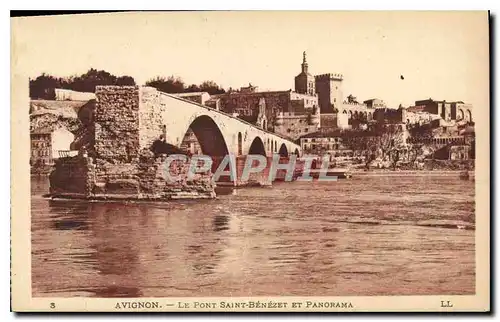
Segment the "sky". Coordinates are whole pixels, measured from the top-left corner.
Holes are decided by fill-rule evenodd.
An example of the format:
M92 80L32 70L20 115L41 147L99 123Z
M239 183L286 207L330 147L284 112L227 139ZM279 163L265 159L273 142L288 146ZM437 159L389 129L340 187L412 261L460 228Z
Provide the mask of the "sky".
M12 67L24 77L34 78L43 72L62 77L84 73L90 68L103 69L115 75L131 75L139 85L156 76L178 75L188 84L212 80L226 88L238 88L252 83L262 90L286 90L294 88L294 78L300 71L303 51L306 51L311 74L340 73L344 76L343 86L344 98L351 93L359 99L381 98L392 107L413 105L415 100L430 98L450 101L461 100L483 108L489 107L489 70L488 17L486 12L400 12L390 11L368 12L309 12L165 12L101 14L20 18L12 18Z

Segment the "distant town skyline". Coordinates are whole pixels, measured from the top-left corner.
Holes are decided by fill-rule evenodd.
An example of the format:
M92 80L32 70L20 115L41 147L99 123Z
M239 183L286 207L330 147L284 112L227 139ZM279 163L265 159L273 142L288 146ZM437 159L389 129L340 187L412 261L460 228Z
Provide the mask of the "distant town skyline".
M34 78L44 72L61 78L84 73L90 68L103 69L115 75L130 75L141 85L155 76L179 76L187 84L198 84L211 79L226 89L230 87L236 89L251 83L261 90L294 90L294 78L300 71L302 53L306 51L311 74L339 73L344 75L344 98L351 94L361 101L373 98L383 99L391 107L412 105L415 100L430 98L451 101L461 100L485 108L488 104L488 26L486 12L186 12L168 13L150 12L146 13L122 13L22 18L13 18L13 29L18 25L23 28L12 41L22 46L13 63L21 65L26 77Z

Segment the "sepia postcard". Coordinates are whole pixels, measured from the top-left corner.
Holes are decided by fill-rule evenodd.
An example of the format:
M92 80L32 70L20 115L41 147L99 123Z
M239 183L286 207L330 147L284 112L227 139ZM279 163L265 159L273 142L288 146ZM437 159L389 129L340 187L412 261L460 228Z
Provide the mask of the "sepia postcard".
M485 11L197 11L191 12L134 12L11 17L11 173L11 308L17 312L490 312L490 118L489 13Z

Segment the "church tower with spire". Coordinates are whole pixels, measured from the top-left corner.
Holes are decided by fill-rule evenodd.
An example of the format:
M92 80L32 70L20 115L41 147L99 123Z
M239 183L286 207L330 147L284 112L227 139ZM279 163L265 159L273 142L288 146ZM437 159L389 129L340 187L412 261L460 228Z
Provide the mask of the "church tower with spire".
M306 94L313 96L316 95L315 86L315 78L309 73L308 69L308 65L306 57L306 53L304 50L303 55L303 61L301 65L301 73L295 77L295 90L297 93Z

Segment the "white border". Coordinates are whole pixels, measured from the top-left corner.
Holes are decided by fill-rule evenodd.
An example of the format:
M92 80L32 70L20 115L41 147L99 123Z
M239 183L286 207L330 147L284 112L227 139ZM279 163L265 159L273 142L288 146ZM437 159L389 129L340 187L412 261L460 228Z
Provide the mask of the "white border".
M288 1L284 3L271 3L267 0L256 0L251 2L237 3L233 1L214 1L208 2L200 0L198 1L184 1L180 3L169 3L168 7L172 10L179 9L189 10L200 9L208 10L223 9L239 10L244 9L259 9L272 10L284 8L294 10L325 10L329 9L344 10L387 10L391 9L420 10L467 10L492 9L493 13L498 13L498 1L457 1L446 3L424 0L412 2L380 1L350 1L346 3L333 5L316 1ZM4 157L1 162L2 179L1 192L3 211L3 223L0 227L3 238L2 252L4 260L1 265L2 269L1 299L4 306L3 313L8 313L10 302L10 281L9 277L10 269L7 258L10 232L9 226L10 202L10 174L8 164L10 160ZM4 151L10 150L10 73L4 73L2 79L2 85L4 105L4 113L1 119L0 134L0 140ZM69 10L73 9L104 10L110 8L109 4L96 0L89 0L84 2L54 1L44 1L44 9L62 9ZM10 70L10 46L6 44L10 38L10 22L4 10L0 26L5 44L2 48L2 57L6 70ZM154 4L143 1L139 2L127 2L121 1L122 9L136 9L146 10L159 8ZM30 1L15 1L15 9L28 9L40 6L40 2ZM349 316L361 321L368 320L367 316ZM498 147L498 132L495 128L493 134ZM436 320L440 317L419 316L428 320ZM7 316L1 315L8 320L12 320L15 316L11 313ZM38 317L39 320L48 320L54 318L49 316ZM134 319L147 320L147 316L134 316ZM500 125L498 111L495 116L495 123ZM495 231L498 231L498 220L497 218ZM498 93L498 85L496 84L494 91ZM493 198L498 200L498 191ZM77 317L76 320L82 320L86 317ZM287 319L291 318L282 316L278 319ZM335 319L343 319L347 317L335 317ZM498 302L492 306L498 308ZM69 317L65 317L61 320L69 320ZM496 107L496 100L491 104ZM491 72L496 74L496 68ZM2 2L2 6L8 2ZM473 317L478 320L481 317ZM104 320L103 317L96 320Z

